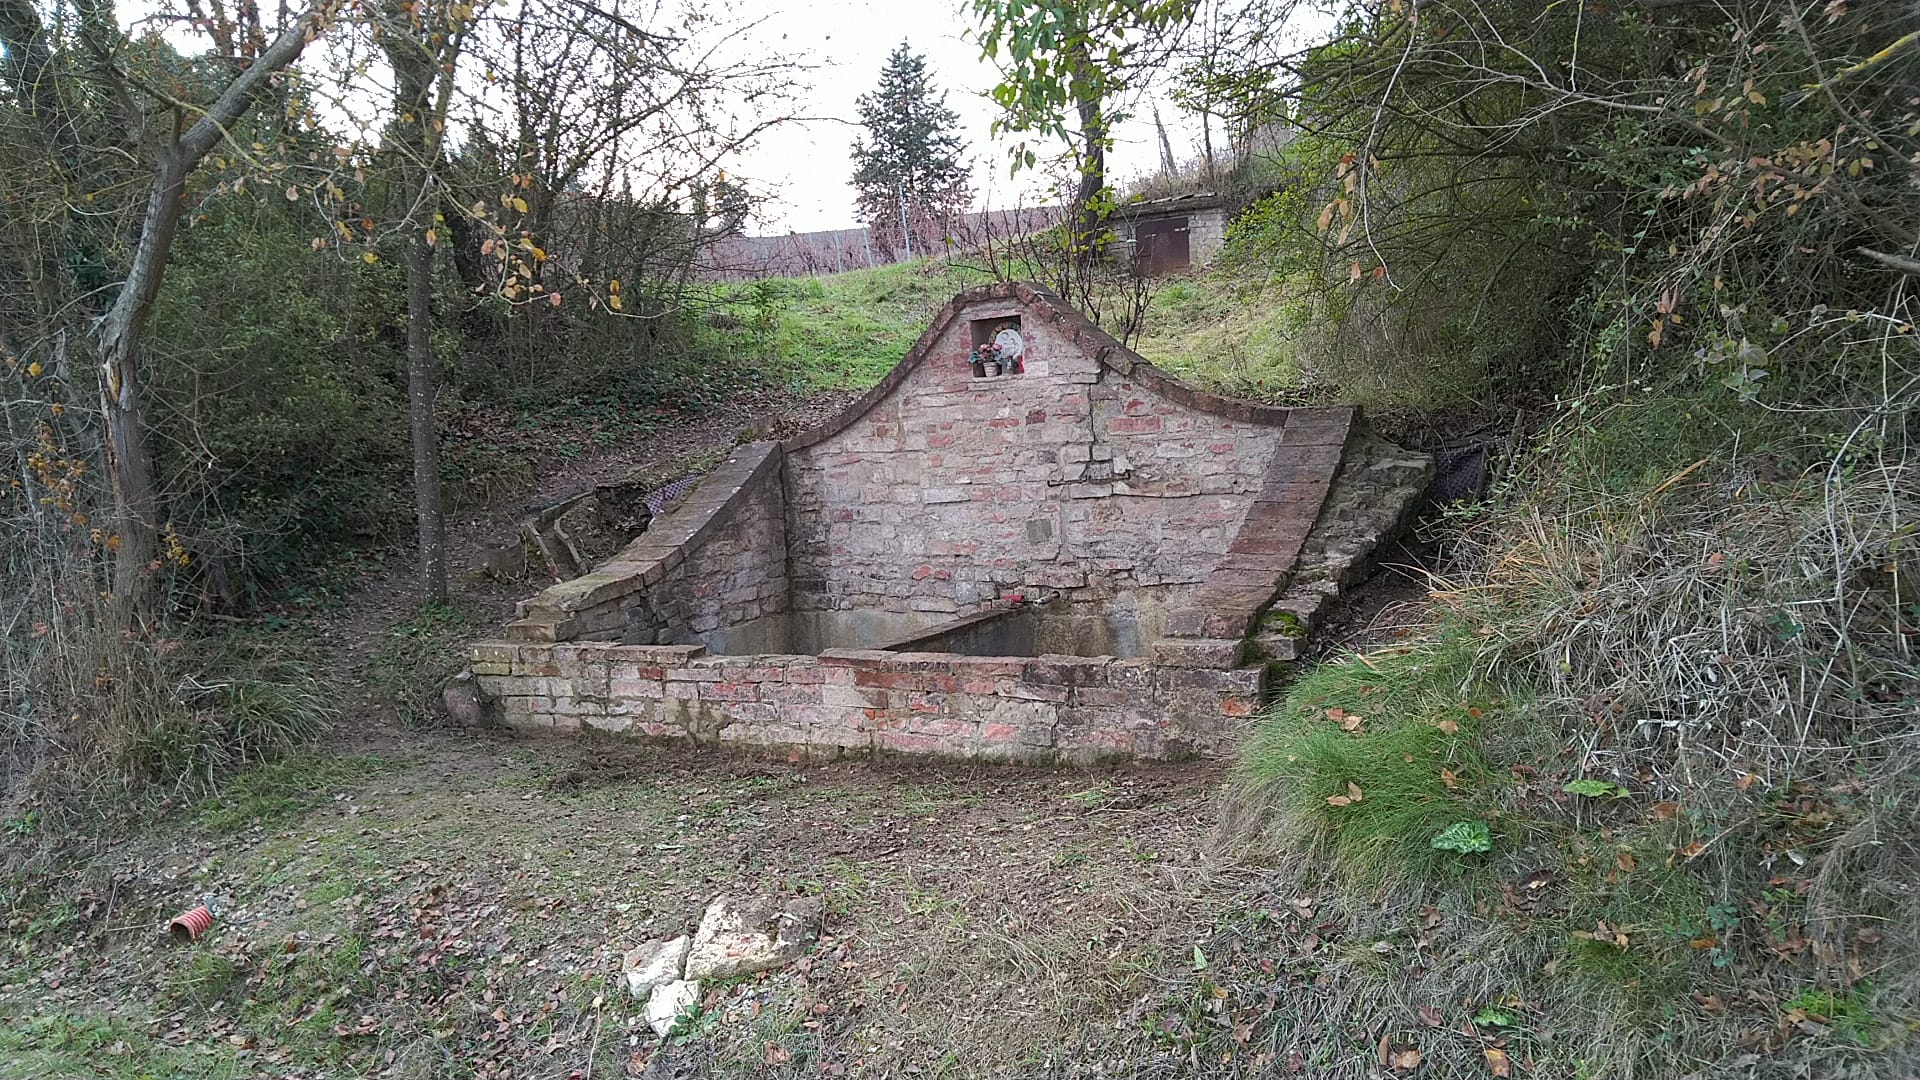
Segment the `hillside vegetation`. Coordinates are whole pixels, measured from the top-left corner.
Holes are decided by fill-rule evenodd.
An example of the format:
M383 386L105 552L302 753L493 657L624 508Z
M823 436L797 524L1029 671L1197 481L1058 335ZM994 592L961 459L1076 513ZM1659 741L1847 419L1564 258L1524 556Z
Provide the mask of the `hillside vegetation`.
M1298 906L1265 940L1290 974L1278 985L1271 1047L1320 1075L1426 1072L1461 1076L1908 1075L1920 1016L1920 929L1914 925L1920 693L1915 405L1920 405L1920 334L1916 334L1919 15L1897 4L1543 5L1436 2L1384 5L1293 63L1304 130L1276 156L1294 182L1242 215L1207 303L1223 306L1277 281L1308 315L1283 321L1287 371L1367 404L1388 430L1494 428L1498 474L1484 504L1450 514L1429 629L1397 647L1335 660L1303 676L1266 719L1242 764L1243 834L1280 861L1274 894Z

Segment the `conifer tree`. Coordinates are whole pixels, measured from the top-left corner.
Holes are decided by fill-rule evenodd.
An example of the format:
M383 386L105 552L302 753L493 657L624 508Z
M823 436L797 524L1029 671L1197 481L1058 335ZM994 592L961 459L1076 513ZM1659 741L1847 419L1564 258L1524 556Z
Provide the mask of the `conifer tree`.
M867 134L853 145L858 211L871 230L875 244L923 255L952 233L971 200L958 115L946 105L946 93L933 87L925 55L915 54L904 40L889 56L876 89L856 99L860 121Z

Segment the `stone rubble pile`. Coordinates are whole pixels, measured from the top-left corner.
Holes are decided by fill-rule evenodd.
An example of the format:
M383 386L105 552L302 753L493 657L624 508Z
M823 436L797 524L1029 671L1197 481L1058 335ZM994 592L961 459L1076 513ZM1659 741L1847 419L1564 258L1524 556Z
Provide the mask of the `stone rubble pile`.
M783 901L772 896L743 896L722 895L707 906L694 935L648 941L625 953L623 976L632 997L645 1002L645 1018L657 1035L665 1038L679 1021L698 1008L702 981L724 979L780 968L800 958L819 934L823 910L819 898L795 898Z

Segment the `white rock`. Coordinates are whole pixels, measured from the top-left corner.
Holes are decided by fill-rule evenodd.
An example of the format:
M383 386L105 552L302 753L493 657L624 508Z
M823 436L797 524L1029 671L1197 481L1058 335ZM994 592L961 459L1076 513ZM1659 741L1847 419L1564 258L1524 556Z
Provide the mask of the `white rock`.
M636 999L647 1000L656 986L680 980L691 940L688 936L683 935L671 940L655 940L647 942L626 953L623 972L629 991Z
M685 976L690 979L722 979L783 966L802 956L808 944L817 936L821 910L818 900L796 899L783 904L768 896L745 898L723 895L707 907L685 960Z
M655 987L649 996L645 1010L646 1020L658 1036L664 1038L671 1033L675 1025L682 1017L691 1013L698 1004L700 996L700 983L695 980L676 980Z

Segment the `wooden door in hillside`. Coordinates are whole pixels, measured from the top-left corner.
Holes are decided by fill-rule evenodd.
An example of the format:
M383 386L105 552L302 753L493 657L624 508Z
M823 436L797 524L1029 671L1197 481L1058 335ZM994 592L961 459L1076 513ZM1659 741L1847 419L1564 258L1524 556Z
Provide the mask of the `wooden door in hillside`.
M1140 221L1135 224L1136 264L1138 272L1148 276L1186 269L1191 265L1189 238L1189 219L1183 216Z

